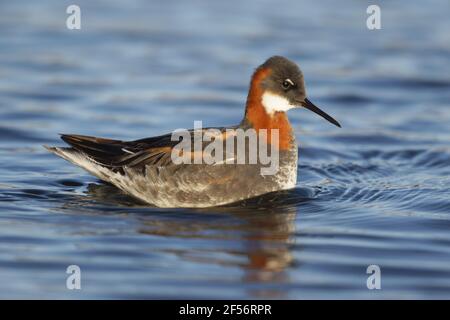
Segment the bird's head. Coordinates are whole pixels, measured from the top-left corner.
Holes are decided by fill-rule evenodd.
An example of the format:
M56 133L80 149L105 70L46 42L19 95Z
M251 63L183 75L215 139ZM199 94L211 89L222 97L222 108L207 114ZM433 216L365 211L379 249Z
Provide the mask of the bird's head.
M280 112L285 112L291 109L296 108L303 107L316 113L335 125L341 127L337 121L312 103L311 101L307 99L303 74L297 65L286 58L279 56L273 56L258 67L253 76L250 88L249 98L247 104L255 103L255 98L262 105L266 113L270 116Z

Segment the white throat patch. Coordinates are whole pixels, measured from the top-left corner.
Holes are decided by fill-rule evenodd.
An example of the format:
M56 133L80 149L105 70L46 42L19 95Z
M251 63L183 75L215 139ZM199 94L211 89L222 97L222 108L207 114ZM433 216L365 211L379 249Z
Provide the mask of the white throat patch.
M285 112L295 107L295 106L291 105L289 101L285 98L277 94L273 93L269 91L265 91L262 97L262 103L267 113L271 115L272 114L276 112Z

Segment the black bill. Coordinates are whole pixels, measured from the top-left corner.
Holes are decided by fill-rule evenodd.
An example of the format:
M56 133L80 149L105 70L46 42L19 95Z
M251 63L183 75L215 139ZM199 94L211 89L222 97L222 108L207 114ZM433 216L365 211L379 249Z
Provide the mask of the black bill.
M316 106L310 101L306 98L305 98L303 104L302 102L302 106L321 116L333 124L339 127L341 127L341 125L332 117L326 113Z

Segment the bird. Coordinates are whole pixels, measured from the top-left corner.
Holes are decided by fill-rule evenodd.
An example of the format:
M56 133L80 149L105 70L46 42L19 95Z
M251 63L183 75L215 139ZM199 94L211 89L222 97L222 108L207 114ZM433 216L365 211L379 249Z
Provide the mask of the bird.
M295 62L281 56L272 56L255 69L251 77L243 120L238 125L216 128L196 128L185 131L189 135L184 148L180 148L180 139L174 139L174 132L158 136L130 141L126 141L74 134L61 134L61 138L70 147L57 147L43 146L49 151L78 166L100 179L117 187L127 194L149 205L164 208L203 208L227 205L258 197L265 194L295 188L297 183L298 157L298 149L293 128L288 120L287 111L296 108L306 108L341 128L339 122L316 106L307 98L303 73ZM257 157L256 162L249 161L252 153L270 150L266 153L275 159L276 169L270 174L263 174L262 169L268 167L267 162ZM216 149L209 147L211 157L218 156L219 161L202 161L208 150L208 142L216 141ZM220 145L228 151L220 155ZM245 155L239 159L239 150ZM238 136L243 132L244 138ZM197 144L198 137L202 138Z

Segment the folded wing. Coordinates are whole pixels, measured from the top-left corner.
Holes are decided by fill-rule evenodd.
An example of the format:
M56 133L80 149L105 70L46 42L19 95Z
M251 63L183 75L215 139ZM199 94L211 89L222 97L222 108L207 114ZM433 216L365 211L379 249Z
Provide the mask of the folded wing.
M138 168L145 168L146 165L153 165L162 166L170 164L172 147L177 144L177 141L171 141L170 135L155 137L133 141L124 141L100 138L96 137L79 135L70 135L64 134L60 137L75 150L84 154L97 163L109 168L112 170L119 169L124 166Z

